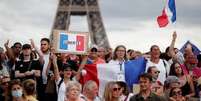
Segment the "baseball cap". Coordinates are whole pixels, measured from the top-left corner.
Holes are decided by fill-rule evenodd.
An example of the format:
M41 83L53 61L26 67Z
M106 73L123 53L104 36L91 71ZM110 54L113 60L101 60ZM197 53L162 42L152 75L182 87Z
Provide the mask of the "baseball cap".
M71 69L69 70L72 70L72 65L71 65L67 63L63 63L62 68L63 71Z
M93 49L92 47L90 51L93 52L97 52L99 50L95 47L93 47Z

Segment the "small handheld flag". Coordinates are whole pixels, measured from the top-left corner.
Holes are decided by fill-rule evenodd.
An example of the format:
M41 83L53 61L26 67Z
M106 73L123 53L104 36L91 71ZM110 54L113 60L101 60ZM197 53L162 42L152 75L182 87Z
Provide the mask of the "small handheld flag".
M166 27L169 23L170 22L174 23L176 20L176 11L175 0L168 0L168 5L167 3L168 7L165 6L162 12L162 15L161 15L157 17L157 21L159 25L159 27Z

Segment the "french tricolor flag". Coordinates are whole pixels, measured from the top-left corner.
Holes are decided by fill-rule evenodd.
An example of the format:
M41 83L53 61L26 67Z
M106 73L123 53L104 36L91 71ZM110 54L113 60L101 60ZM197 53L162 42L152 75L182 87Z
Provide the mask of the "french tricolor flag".
M157 21L159 25L159 27L165 27L170 23L174 23L176 20L176 11L175 0L167 0L167 3L164 8L161 15L157 17Z
M132 89L133 84L137 84L138 83L138 79L139 75L145 72L146 63L146 59L142 57L137 59L136 60L128 61L123 64L124 71L123 72L123 79L120 79L118 75L119 75L120 71L120 65L118 64L112 64L108 63L102 64L89 64L85 65L84 70L86 70L86 74L81 77L80 82L83 84L87 82L88 80L92 80L96 82L99 86L99 95L103 95L104 89L107 82L112 81L123 81Z

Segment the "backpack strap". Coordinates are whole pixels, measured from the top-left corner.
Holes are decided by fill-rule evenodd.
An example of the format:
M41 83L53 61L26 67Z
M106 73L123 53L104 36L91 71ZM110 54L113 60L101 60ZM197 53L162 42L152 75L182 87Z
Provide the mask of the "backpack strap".
M167 65L164 60L162 60L166 71L166 79L168 76L167 69Z
M62 78L57 86L58 86L58 91L59 93L59 89L61 85L64 80L63 78Z
M129 95L128 94L124 100L125 101L127 101Z

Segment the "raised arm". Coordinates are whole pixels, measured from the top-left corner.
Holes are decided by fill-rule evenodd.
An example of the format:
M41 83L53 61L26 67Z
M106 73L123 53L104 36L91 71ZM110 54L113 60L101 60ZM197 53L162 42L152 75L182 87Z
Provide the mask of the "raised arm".
M55 80L58 81L60 77L60 75L57 63L57 58L55 54L51 52L50 55L50 59L53 65L54 71Z
M176 56L174 49L175 44L177 36L177 34L175 30L172 36L172 40L169 48L169 52L168 52L170 56L174 59L177 59Z
M81 72L87 62L88 56L89 55L84 55L82 59L82 61L76 74L75 77L76 80L79 81L81 76Z
M44 64L43 54L40 49L36 46L33 40L34 39L30 39L31 44L32 46L36 51L36 52L39 56L39 60L41 64Z
M8 58L13 62L15 62L15 57L11 48L8 47L9 41L8 39L4 45L5 49L6 49Z

